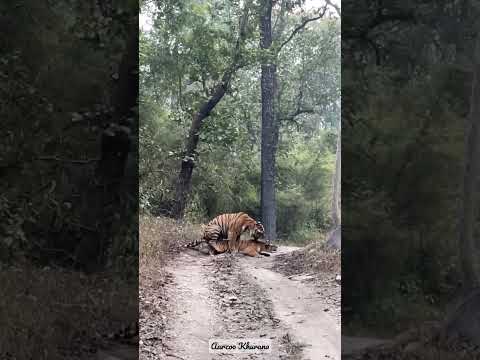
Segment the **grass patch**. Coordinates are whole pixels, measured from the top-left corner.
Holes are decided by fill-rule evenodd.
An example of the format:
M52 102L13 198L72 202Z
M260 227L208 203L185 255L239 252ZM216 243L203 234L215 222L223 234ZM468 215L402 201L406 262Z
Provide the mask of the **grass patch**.
M314 274L341 274L341 251L326 246L323 239L317 239L317 240L304 247L301 249L285 254L281 254L276 257L275 267L282 272L291 275L307 273ZM286 242L280 242L281 245L286 245Z
M290 333L287 332L286 334L282 336L281 341L282 345L285 346L285 349L288 355L289 355L289 359L295 360L299 360L302 358L301 354L305 345L295 341L290 334Z
M139 233L140 237L139 252L140 268L153 266L163 268L169 259L180 251L190 241L201 238L201 229L199 225L195 225L179 221L164 217L156 217L148 215L141 215L139 223Z
M291 234L287 237L282 237L278 240L281 245L294 246L306 246L315 243L319 244L323 243L325 237L325 233L319 230L319 229L306 227L305 229L299 230Z
M179 254L187 243L201 236L201 228L198 226L164 217L156 217L146 214L139 217L139 261L140 271L139 278L140 338L142 342L139 348L140 358L151 358L152 352L164 351L164 333L168 319L167 315L168 311L169 295L166 289L174 280L174 276L166 268L167 264Z

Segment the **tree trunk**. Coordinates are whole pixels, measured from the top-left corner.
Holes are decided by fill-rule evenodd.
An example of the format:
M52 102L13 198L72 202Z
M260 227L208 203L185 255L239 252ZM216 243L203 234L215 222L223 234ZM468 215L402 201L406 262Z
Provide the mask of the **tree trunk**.
M208 101L203 104L198 112L194 115L187 140L185 150L184 156L182 160L181 167L177 182L175 203L172 212L172 216L178 219L183 217L188 198L191 188L191 182L194 165L195 164L196 150L199 140L200 132L204 121L210 114L213 109L223 97L226 92L236 67L231 67L224 75L221 83L216 88L213 94Z
M333 228L337 228L341 223L341 128L339 123L338 130L336 149L336 156L335 169L333 181L332 211L331 215L333 224Z
M261 159L261 200L262 220L264 223L266 240L276 240L276 210L275 187L276 167L275 163L276 151L278 140L278 125L276 121L275 103L274 103L276 88L276 65L269 56L261 67L261 87L262 109ZM272 4L272 0L263 0L260 17L260 45L261 49L266 50L270 49L272 42L272 30L271 26Z
M464 288L467 290L479 286L479 282L476 264L476 249L474 237L474 232L476 220L477 206L477 198L476 185L479 173L480 128L479 124L480 120L480 84L479 80L480 72L480 36L476 41L474 60L474 64L469 118L466 123L465 130L465 164L463 182L463 205L460 220L460 244L463 270L464 280Z
M326 242L328 246L337 249L341 249L341 124L339 121L338 127L338 131L336 149L336 156L335 169L333 179L333 187L331 215L332 223L332 227L329 233L328 233Z
M202 104L198 112L194 115L186 143L184 155L182 159L181 166L177 182L175 200L171 215L177 219L183 218L191 188L191 181L195 163L196 151L199 139L200 131L205 119L209 116L211 112L226 93L231 81L232 77L241 66L241 46L245 39L250 2L248 0L244 5L244 10L240 22L238 39L232 57L232 62L225 72L220 83L215 88L210 98Z

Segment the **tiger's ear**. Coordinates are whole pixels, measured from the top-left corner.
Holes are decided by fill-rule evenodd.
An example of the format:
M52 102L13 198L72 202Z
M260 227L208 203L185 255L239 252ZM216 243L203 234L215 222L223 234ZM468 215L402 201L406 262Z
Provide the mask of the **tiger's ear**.
M242 233L243 232L249 227L247 225L243 225L241 229Z

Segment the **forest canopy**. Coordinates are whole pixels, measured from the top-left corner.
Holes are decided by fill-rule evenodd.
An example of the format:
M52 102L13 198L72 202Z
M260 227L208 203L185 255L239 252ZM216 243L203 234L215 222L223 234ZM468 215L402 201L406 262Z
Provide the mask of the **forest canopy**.
M260 179L261 173L260 152L261 114L260 63L274 61L277 66L276 120L278 124L278 139L276 171L277 222L279 237L303 240L329 228L331 220L332 187L340 112L340 20L332 12L320 7L308 7L302 2L285 1L272 9L273 45L269 50L259 49L259 5L253 2L207 0L203 2L184 0L143 3L142 15L150 25L140 33L140 203L142 210L157 215L170 215L175 199L175 188L180 164L184 156L184 145L192 120L200 105L210 98L232 63L232 57L237 61L235 71L223 97L209 114L200 130L198 146L195 153L191 192L186 210L187 219L204 221L220 213L244 211L260 219ZM297 29L307 18L319 18Z
M379 3L344 1L342 44L342 160L345 165L342 174L342 242L343 283L342 304L347 310L342 318L345 332L356 332L361 328L398 330L423 320L438 319L445 314L448 304L475 283L466 276L465 268L478 266L478 254L474 240L478 235L478 216L473 205L478 203L477 172L467 173L474 152L466 152L470 121L476 123L479 118L473 105L478 103L478 86L475 82L478 57L473 50L478 31L478 7L469 2L389 2ZM467 237L463 235L468 227L471 233Z

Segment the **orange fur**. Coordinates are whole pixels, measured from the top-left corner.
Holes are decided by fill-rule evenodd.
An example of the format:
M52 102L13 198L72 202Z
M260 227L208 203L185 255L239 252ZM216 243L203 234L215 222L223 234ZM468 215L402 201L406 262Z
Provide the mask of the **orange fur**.
M264 230L263 226L245 213L241 212L240 213L224 214L217 216L207 224L204 228L202 239L199 241L196 240L188 244L187 247L194 247L203 242L209 243L212 242L226 242L228 251L238 251L238 247L241 235L249 230L254 241L264 236Z
M254 257L263 252L271 252L277 250L277 246L265 243L255 240L240 240L236 251L249 256ZM212 251L209 253L218 254L223 253L229 251L228 244L224 241L214 241L209 243Z

